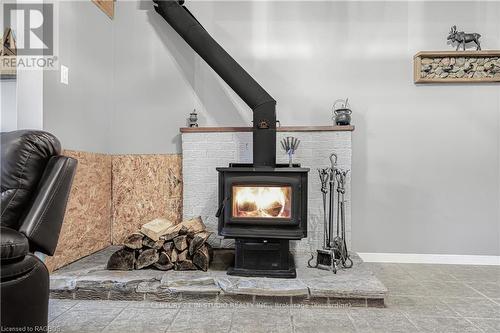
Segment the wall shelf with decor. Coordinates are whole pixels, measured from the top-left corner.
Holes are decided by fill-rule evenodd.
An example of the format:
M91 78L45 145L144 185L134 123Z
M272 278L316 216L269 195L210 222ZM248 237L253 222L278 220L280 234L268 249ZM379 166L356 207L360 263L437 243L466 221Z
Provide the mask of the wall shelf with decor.
M486 50L482 51L424 51L417 53L414 57L414 83L475 83L500 82L500 50Z

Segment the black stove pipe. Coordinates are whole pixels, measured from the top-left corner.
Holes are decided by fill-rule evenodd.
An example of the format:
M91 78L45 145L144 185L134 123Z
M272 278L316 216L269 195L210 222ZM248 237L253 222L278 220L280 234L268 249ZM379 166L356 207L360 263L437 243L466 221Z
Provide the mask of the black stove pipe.
M152 0L158 5L154 8L191 47L242 99L253 111L253 162L255 167L275 167L276 155L276 101L240 66L209 34L191 13L183 6L176 1Z

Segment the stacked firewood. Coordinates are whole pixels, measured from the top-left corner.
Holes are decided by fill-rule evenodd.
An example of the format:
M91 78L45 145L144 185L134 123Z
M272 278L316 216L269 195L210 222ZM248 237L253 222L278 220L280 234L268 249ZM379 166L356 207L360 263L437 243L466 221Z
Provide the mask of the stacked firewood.
M195 270L200 269L207 272L212 256L212 249L206 242L211 233L206 231L206 227L202 221L201 216L193 219L184 221L178 224L175 224L165 219L157 219L147 223L142 226L139 232L129 235L125 240L121 249L112 254L107 264L107 269L112 270L128 270L148 268L154 268L165 271L170 270Z

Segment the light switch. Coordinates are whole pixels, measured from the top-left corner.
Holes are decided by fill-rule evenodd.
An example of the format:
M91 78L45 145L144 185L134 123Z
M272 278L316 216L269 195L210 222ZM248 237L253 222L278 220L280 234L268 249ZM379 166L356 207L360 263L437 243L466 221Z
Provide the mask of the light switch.
M60 81L61 79L61 83L68 85L69 83L69 68L63 65L61 65L60 68L61 76Z

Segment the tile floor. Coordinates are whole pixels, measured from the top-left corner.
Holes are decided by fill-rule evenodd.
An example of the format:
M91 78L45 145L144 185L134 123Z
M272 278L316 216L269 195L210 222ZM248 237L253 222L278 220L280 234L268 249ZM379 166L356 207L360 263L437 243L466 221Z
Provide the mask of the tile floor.
M386 308L305 307L216 304L211 306L203 304L182 304L145 302L50 300L50 326L53 332L243 332L384 332L500 332L500 266L427 265L417 264L381 264L369 263L370 267L390 291Z

